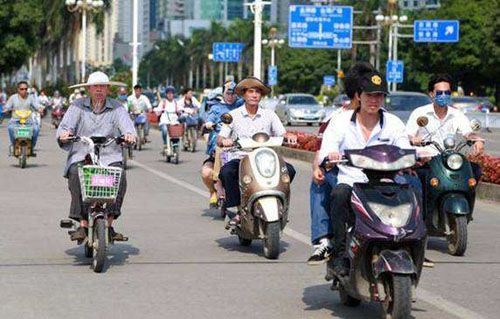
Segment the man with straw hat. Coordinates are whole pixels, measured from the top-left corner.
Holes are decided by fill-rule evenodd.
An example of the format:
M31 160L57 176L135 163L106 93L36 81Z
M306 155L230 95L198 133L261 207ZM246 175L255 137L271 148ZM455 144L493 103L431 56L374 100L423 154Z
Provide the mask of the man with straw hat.
M56 135L61 148L68 151L68 155L64 175L68 180L68 184L71 195L70 218L80 222L80 227L71 236L71 240L82 241L86 238L85 228L88 227L86 212L81 196L81 190L77 167L79 163L83 162L87 154L87 147L79 143L71 144L67 143L70 136L112 136L123 135L125 142L132 144L136 141L136 135L134 125L125 109L119 101L108 97L110 85L127 86L123 83L110 81L107 75L101 71L90 74L87 82L75 85L69 88L86 88L89 96L74 100L68 109L57 131ZM110 236L117 241L125 239L123 235L114 231L112 224L113 220L119 217L122 203L126 192L126 181L125 170L123 173L116 202L108 208L108 224L110 228ZM121 166L123 161L121 145L111 144L100 156L102 164L113 166Z
M251 138L255 133L264 132L271 136L282 136L287 135L286 130L277 115L273 111L259 107L259 102L263 96L270 93L271 89L260 80L254 77L247 77L238 83L235 89L235 93L244 99L245 104L229 113L234 120L231 124L222 127L218 137L218 142L219 146L229 147L233 145L233 141L239 138ZM219 177L225 190L226 201L225 202L226 207L232 207L240 205L239 174L239 159L234 159L225 164L221 169ZM295 175L295 170L292 165L286 163L290 178L292 181ZM239 222L238 214L229 224L234 225Z

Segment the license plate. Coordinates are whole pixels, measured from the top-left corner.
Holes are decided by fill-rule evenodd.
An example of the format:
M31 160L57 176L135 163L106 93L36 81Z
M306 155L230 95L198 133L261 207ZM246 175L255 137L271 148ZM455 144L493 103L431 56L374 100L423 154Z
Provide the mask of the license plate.
M109 175L105 175L97 174L91 176L91 186L96 187L113 187L114 185L114 176Z
M16 135L17 138L30 138L31 136L31 130L28 128L21 128L17 130Z

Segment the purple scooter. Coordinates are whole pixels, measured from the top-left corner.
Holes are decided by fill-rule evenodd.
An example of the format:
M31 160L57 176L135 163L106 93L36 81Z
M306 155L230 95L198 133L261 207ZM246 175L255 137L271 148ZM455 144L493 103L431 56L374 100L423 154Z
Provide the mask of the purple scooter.
M427 238L422 213L421 200L413 188L407 184L399 184L394 181L396 174L401 170L414 166L416 161L415 150L405 150L392 145L378 145L359 150L345 150L345 159L337 162L362 169L369 179L368 183L355 183L353 187L351 203L354 214L354 223L348 226L345 255L350 263L349 276L338 276L333 269L332 262L327 263L327 280L333 280L332 290L338 290L342 304L349 306L358 306L362 300L380 302L384 318L409 318L411 314L411 303L416 300L415 289L418 284L423 264Z

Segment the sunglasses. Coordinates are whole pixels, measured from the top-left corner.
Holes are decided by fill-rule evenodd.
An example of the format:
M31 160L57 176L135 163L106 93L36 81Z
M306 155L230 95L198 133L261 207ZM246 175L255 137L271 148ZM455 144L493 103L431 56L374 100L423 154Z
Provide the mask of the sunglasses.
M447 90L443 91L439 90L437 91L436 92L436 96L439 95L451 95L452 92L449 90Z
M19 89L17 90L24 91L28 90L28 88L17 88Z

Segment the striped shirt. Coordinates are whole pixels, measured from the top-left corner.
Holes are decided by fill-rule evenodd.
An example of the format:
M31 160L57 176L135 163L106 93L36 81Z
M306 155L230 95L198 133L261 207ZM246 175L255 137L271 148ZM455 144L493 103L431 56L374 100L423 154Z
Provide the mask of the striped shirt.
M106 103L104 109L101 113L94 113L90 105L90 98L86 97L73 101L62 120L58 128L56 135L58 137L65 131L69 131L76 136L99 136L114 137L127 134L136 135L135 127L127 112L117 100L109 98L106 99ZM68 156L63 176L67 176L70 165L84 160L88 150L87 145L80 143L74 143L72 144L62 144L61 147L68 152ZM100 158L102 165L108 165L112 163L123 161L121 146L114 143L101 150Z
M233 122L229 125L224 125L221 129L219 135L225 138L231 137L234 141L238 138L250 138L255 134L261 132L267 133L268 135L277 137L282 136L286 133L286 130L278 117L272 110L264 109L258 107L257 113L253 116L250 115L247 110L245 105L244 105L228 113L233 117Z

